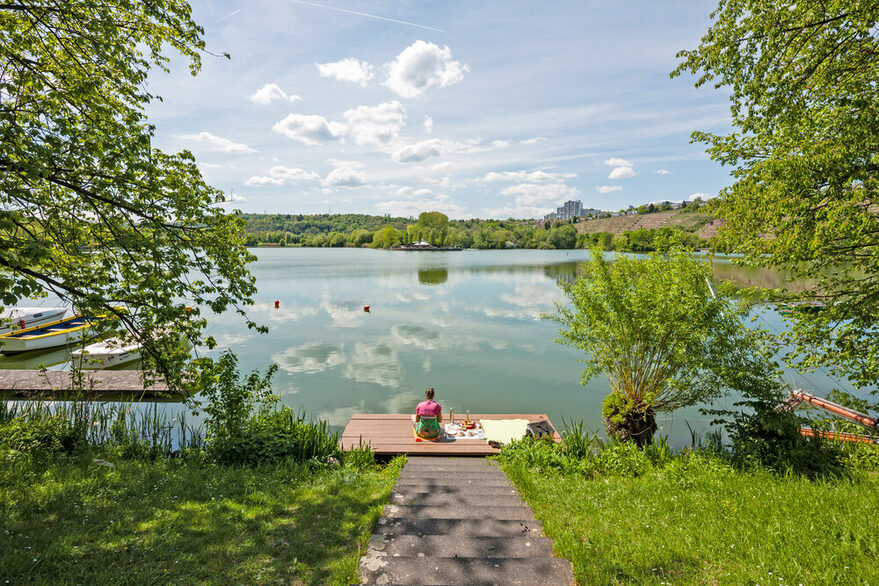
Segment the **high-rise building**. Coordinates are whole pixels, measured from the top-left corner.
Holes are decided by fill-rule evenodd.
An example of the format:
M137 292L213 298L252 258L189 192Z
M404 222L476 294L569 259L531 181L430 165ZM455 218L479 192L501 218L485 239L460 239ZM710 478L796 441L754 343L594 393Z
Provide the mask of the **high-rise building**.
M548 214L543 218L546 220L569 220L574 217L583 217L583 211L582 202L578 200L570 200L565 202L562 206L557 208L556 212Z

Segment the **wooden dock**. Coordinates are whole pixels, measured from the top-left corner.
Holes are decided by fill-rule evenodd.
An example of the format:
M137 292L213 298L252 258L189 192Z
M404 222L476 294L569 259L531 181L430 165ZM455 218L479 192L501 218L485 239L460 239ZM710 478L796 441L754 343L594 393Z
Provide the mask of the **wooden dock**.
M168 392L168 386L163 382L155 382L145 387L142 370L105 370L83 371L81 381L75 380L73 371L65 370L0 370L0 393L7 398L63 398L70 393L81 391L84 396L92 398L119 395L152 397Z
M350 449L356 447L362 442L370 445L378 456L392 456L402 454L422 456L467 456L480 457L500 453L499 449L490 446L486 440L462 439L443 439L436 442L414 440L411 414L359 414L352 417L345 428L340 442L343 449ZM477 420L526 419L530 422L549 421L547 414L473 414L470 419ZM557 443L562 440L557 430L553 438Z

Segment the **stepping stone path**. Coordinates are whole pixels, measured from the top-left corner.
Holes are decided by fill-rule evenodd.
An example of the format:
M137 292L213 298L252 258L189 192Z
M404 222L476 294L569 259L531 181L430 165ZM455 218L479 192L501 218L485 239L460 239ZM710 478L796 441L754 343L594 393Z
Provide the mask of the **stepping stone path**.
M391 494L391 504L386 506L359 566L360 578L367 584L516 584L569 585L573 583L571 564L566 560L552 557L552 541L541 536L542 525L495 462L479 458L409 457Z

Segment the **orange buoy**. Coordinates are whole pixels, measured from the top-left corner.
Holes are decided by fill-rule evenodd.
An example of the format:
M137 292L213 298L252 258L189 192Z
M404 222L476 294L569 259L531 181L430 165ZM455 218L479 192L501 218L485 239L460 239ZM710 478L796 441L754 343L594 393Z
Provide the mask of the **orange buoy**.
M370 313L370 305L364 305L363 308L364 312L369 313Z
M278 309L280 304L279 300L275 300L274 302L274 306L277 310Z

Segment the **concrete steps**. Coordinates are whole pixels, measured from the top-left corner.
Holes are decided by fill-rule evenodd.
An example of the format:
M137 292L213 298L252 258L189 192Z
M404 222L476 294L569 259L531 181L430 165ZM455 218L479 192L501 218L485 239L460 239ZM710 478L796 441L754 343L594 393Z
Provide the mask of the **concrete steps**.
M394 490L360 563L360 578L367 584L548 584L570 585L573 580L570 562L552 557L552 541L541 536L542 526L504 474L494 462L480 459L421 457L409 459L401 472Z

